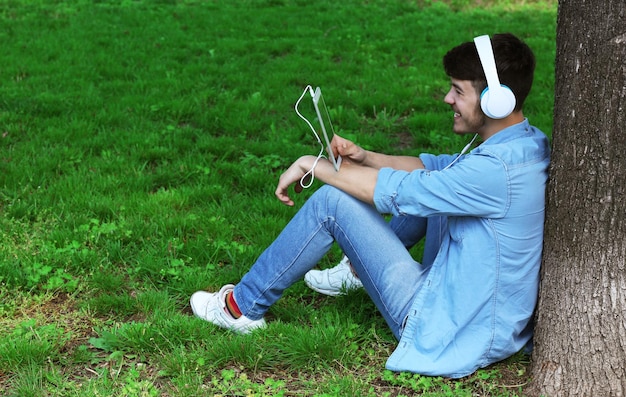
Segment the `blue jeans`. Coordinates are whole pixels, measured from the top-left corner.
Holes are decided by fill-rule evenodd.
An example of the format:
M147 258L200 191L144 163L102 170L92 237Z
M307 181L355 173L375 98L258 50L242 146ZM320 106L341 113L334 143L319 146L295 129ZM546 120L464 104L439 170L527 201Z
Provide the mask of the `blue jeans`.
M336 241L348 258L363 284L365 289L385 319L395 336L399 339L407 313L426 276L441 243L441 233L447 230L445 218L394 217L389 223L374 208L333 187L325 185L312 195L274 241L261 255L236 286L234 292L239 307L244 315L252 319L260 319L273 303L281 297L284 290L303 278L304 274L315 266ZM411 246L422 238L426 234L423 263L415 262L406 247Z

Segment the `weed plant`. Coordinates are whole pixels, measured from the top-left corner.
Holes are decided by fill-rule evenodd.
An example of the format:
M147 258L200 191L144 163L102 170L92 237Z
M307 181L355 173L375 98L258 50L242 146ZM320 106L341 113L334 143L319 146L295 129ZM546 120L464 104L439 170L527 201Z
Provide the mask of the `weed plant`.
M298 196L296 209L283 206L272 196L278 176L298 156L317 153L318 145L292 107L306 85L322 86L336 130L366 148L397 154L456 152L467 140L451 134L452 112L442 101L449 84L440 62L447 49L476 35L510 31L524 38L538 55L536 82L525 110L533 123L550 134L552 125L556 8L555 0L520 1L294 0L0 0L0 83L0 394L8 396L210 396L214 395L281 396L521 395L527 359L523 354L458 381L384 371L384 365L396 342L362 290L334 299L316 295L299 282L270 310L268 330L246 336L230 334L192 317L187 298L198 289L216 290L223 284L237 281L319 184ZM335 247L319 266L331 266L341 257Z

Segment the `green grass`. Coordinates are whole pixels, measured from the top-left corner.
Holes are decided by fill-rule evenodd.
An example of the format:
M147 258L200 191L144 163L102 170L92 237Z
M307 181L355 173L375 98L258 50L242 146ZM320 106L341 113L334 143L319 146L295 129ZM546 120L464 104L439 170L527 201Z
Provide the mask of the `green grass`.
M451 110L441 101L449 85L440 63L447 49L480 34L510 31L525 39L538 55L536 83L525 110L532 123L551 133L556 2L552 0L499 2L378 0L366 1L245 0L228 2L181 0L53 0L0 0L0 82L0 394L10 396L194 396L231 395L386 396L520 395L526 376L527 357L521 355L457 381L384 371L384 364L396 342L364 292L336 299L318 296L298 282L270 311L267 331L248 336L232 335L191 317L187 299L195 291L237 281L297 210L283 206L272 196L278 176L299 155L317 153L317 144L292 107L307 84L322 86L336 129L368 149L399 154L458 151L466 141L450 134ZM321 265L326 267L341 258L335 247ZM307 199L314 187L297 198L298 206Z

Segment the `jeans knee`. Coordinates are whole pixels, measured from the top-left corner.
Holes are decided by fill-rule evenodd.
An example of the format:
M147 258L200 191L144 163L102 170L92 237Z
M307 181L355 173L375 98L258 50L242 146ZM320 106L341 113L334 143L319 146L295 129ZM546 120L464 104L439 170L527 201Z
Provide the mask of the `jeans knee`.
M328 197L332 197L333 195L340 194L347 194L340 190L330 185L326 185L321 186L311 197L312 198L317 196Z
M346 193L330 185L324 185L318 189L308 200L316 203L323 204L327 208L332 207L336 207L339 202L343 199L352 199L352 197Z

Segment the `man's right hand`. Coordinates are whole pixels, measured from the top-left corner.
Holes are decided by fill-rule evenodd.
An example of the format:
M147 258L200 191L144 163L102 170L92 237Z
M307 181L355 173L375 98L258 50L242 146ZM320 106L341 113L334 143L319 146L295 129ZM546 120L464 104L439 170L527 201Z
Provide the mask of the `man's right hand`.
M347 161L353 164L364 165L365 160L367 156L367 151L362 148L351 141L335 134L331 143L331 147L336 158L339 154L342 158L342 161Z

